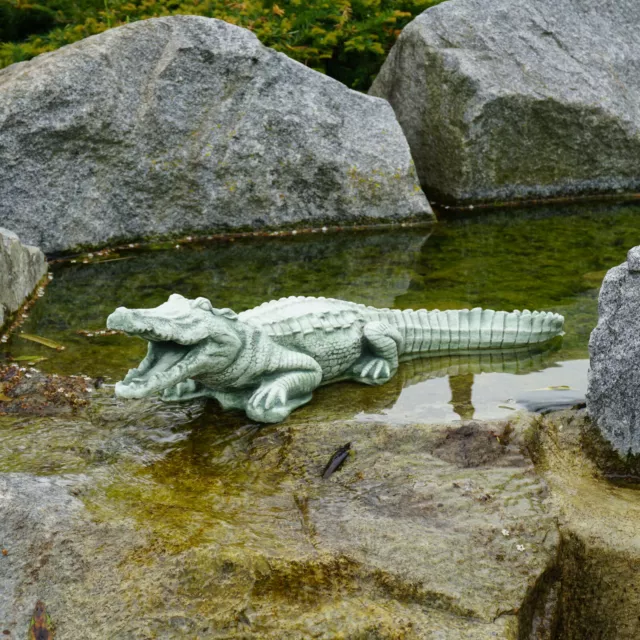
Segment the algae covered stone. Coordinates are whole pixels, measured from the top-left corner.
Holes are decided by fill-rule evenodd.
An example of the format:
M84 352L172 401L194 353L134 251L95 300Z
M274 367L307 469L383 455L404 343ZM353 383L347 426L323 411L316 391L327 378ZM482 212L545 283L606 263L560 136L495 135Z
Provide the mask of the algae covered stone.
M537 469L548 484L550 491L550 503L557 514L561 539L555 567L548 572L534 603L534 626L547 629L552 633L527 636L531 638L572 640L597 639L635 640L640 637L640 538L637 531L640 518L640 487L637 482L640 458L632 457L623 461L602 435L584 410L553 413L543 418L533 418L530 432Z
M432 640L511 640L525 630L518 611L555 556L558 540L547 489L522 453L522 432L516 423L398 426L355 422L348 407L325 422L306 407L287 424L257 429L238 416L147 399L124 403L100 389L91 409L77 416L37 418L18 429L14 418L0 417L0 427L11 435L0 452L2 468L21 468L25 473L0 475L0 537L9 554L0 574L0 611L9 613L10 629L17 637L26 631L36 600L43 599L61 638L159 637L169 639L190 637L277 640L284 638L426 638ZM326 481L321 472L338 443L352 442L353 455ZM32 455L33 441L38 440L38 454Z
M626 262L608 271L601 288L599 300L599 319L597 327L592 332L589 344L590 364L587 404L591 415L603 434L620 454L640 454L640 246L630 250Z
M205 230L255 229L291 225L434 218L421 190L406 141L388 102L347 89L344 85L260 44L252 32L218 20L193 16L175 16L137 22L114 29L0 71L0 167L0 220L48 252L108 243L117 239Z
M635 0L596 1L588 0L492 0L451 0L426 10L403 30L369 93L389 99L408 139L423 187L428 194L459 202L498 201L638 190L640 186L640 74L640 4Z

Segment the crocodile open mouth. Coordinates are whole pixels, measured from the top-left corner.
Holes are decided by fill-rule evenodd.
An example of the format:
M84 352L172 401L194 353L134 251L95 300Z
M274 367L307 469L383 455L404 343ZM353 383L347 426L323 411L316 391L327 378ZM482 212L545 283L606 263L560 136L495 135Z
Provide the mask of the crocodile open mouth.
M192 346L180 344L174 341L149 341L148 353L138 368L130 370L124 379L116 384L116 392L118 396L128 398L139 398L154 393L158 393L183 381L189 377L188 367L186 365Z
M137 312L121 308L112 313L107 320L107 327L123 331L129 335L140 337L148 342L148 351L146 356L137 368L131 369L122 381L116 384L116 396L127 398L141 398L174 386L190 377L188 361L197 339L182 339L160 323L154 323L151 319L140 316Z

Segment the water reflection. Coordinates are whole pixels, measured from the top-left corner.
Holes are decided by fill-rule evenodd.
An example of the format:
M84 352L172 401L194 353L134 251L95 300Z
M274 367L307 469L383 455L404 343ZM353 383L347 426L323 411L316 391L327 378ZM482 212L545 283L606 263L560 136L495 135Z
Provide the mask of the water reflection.
M438 377L435 373L423 381L404 387L388 407L362 411L356 418L365 421L381 421L397 424L408 424L422 421L435 422L476 419L508 419L516 410L523 409L539 412L570 407L584 401L587 383L587 375L589 360L563 361L549 361L545 368L520 371L518 375L497 370Z
M376 399L370 398L356 418L363 421L379 421L382 417L386 423L408 424L421 421L442 422L458 420L508 418L514 411L524 408L535 411L572 406L584 400L586 391L588 359L561 362L558 357L562 352L561 339L543 349L508 352L483 353L474 355L452 355L418 359L402 364L396 378L388 383L386 393L379 391ZM322 403L317 408L322 412Z
M473 419L475 410L472 401L472 393L474 378L474 374L468 373L466 374L450 376L448 379L451 392L451 399L449 402L457 415L463 420Z
M81 372L93 376L121 377L127 369L137 365L147 351L143 341L119 336L87 338L77 334L77 330L96 330L104 328L107 316L119 305L134 308L158 306L176 291L190 298L206 296L218 307L230 307L239 312L271 299L292 295L337 297L380 307L392 307L396 298L406 292L431 227L402 231L329 235L310 235L297 237L241 240L200 245L194 244L178 250L161 250L128 255L131 259L92 264L67 264L58 268L44 298L38 301L22 329L26 332L49 337L65 345L65 351L55 352L12 336L8 346L13 356L42 355L49 359L38 365L45 371L70 374Z

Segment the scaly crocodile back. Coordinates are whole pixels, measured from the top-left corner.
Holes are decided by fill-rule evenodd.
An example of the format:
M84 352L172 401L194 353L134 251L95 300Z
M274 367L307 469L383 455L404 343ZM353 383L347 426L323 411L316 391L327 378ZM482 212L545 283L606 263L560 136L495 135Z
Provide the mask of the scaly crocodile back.
M493 349L515 348L543 342L563 333L563 317L555 313L524 310L510 312L481 309L440 311L379 309L361 304L331 298L298 296L274 300L239 314L240 320L265 329L269 335L280 336L317 332L330 332L351 327L354 323L381 322L389 324L398 330L403 338L402 354Z
M346 329L352 326L356 321L366 322L366 312L376 309L364 305L332 298L316 297L293 296L266 302L254 308L238 314L238 319L254 326L259 326L265 329L269 335L278 336L285 336L300 333L305 335L316 332L323 332L328 333L340 329Z

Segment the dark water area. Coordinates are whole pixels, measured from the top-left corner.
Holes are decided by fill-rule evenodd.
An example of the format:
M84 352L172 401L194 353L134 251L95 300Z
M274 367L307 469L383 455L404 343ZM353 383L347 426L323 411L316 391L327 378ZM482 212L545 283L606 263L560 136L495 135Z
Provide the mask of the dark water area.
M311 409L321 415L343 401L357 419L408 422L504 417L522 406L536 410L574 404L585 398L589 334L597 322L597 294L606 270L624 261L628 249L640 242L640 205L589 205L519 210L444 220L432 227L301 235L202 242L143 251L131 250L58 265L53 268L54 279L5 348L11 357L44 356L38 367L47 372L101 376L114 383L143 358L146 348L142 340L120 336L84 336L77 332L103 330L107 316L118 306L151 307L164 302L171 293L209 298L216 307L229 307L239 312L268 300L291 295L337 297L381 307L399 308L454 309L481 307L505 310L522 309L553 311L564 315L566 336L537 353L449 356L413 361L402 366L396 380L378 389L340 383L319 391ZM66 346L62 352L20 338L19 331L52 339Z

